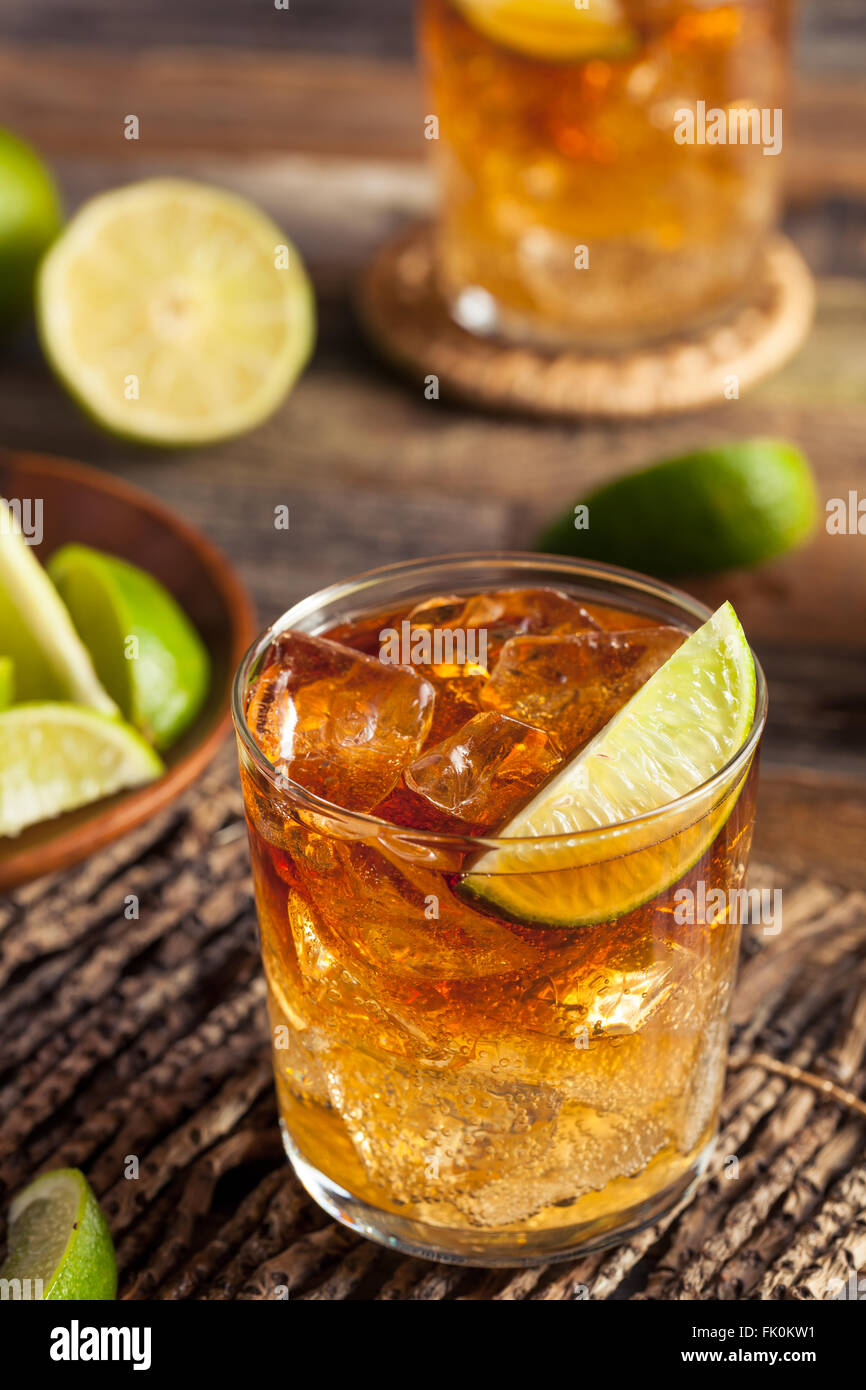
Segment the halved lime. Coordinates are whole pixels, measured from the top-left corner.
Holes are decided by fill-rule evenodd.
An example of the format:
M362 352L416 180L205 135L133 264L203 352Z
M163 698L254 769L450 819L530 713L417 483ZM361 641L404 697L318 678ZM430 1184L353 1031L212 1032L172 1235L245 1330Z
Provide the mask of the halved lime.
M48 577L17 527L12 512L0 498L0 655L10 657L14 663L16 695L19 700L48 699L69 699L108 713L115 712L116 706L100 683L87 650L76 632L69 614Z
M248 201L220 189L182 180L162 179L133 184L95 197L76 214L43 261L37 283L38 325L47 356L72 394L98 422L113 432L161 445L193 445L227 438L259 424L277 407L305 365L313 346L315 313L312 289L299 254L276 224Z
M818 513L815 485L807 460L796 447L783 441L759 438L705 448L618 478L585 495L580 502L588 508L588 527L576 530L574 508L551 525L538 540L540 550L608 561L662 577L705 573L761 563L802 543L814 528Z
M14 697L14 664L11 657L0 657L0 712L12 704Z
M128 562L83 545L69 544L56 551L46 567L93 659L98 675L126 718L160 749L169 747L197 715L209 688L210 664L207 651L195 627L169 592L151 575Z
M676 651L598 734L498 833L505 838L565 837L553 847L532 843L492 849L480 856L457 890L516 921L563 926L580 926L613 919L651 899L673 883L702 855L730 813L743 780L685 812L672 810L662 827L628 823L700 787L727 763L743 744L754 718L756 678L753 658L734 610L727 602ZM567 836L598 829L589 846L568 842Z
M117 1287L117 1267L111 1235L98 1203L83 1174L77 1169L59 1169L38 1177L12 1199L9 1211L8 1255L0 1270L0 1279L8 1281L8 1297L48 1300L114 1300Z
M27 826L120 791L153 781L165 770L158 756L133 728L119 719L72 703L35 702L13 706L0 714L0 837L15 835Z
M620 59L635 52L639 44L638 34L627 24L621 0L591 0L583 6L576 5L574 0L455 0L457 9L474 28L497 43L527 56L551 62L565 62Z

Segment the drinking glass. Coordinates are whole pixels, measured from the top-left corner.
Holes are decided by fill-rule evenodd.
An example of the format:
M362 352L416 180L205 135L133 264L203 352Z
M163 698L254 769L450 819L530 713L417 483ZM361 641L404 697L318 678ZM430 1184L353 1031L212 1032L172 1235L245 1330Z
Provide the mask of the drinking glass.
M474 332L557 345L628 348L720 320L744 300L763 247L777 219L790 5L784 0L420 0L419 34L429 100L426 130L438 175L437 268L441 287L457 323Z
M281 775L254 740L247 718L285 633L330 634L373 652L382 623L434 597L544 588L595 607L623 630L654 622L693 630L710 615L700 602L657 581L604 565L551 557L488 554L397 564L333 586L296 604L253 644L236 677L233 705L272 1029L273 1057L282 1132L289 1157L306 1189L333 1217L392 1247L433 1258L482 1265L520 1265L560 1258L621 1239L656 1218L690 1189L707 1160L715 1132L725 1070L728 1016L738 954L738 924L700 907L716 889L728 896L742 887L748 859L766 695L759 666L754 720L745 742L727 764L690 794L619 826L527 841L520 887L541 903L594 901L603 920L570 928L515 916L487 903L460 894L461 873L485 851L518 841L391 824L375 814L346 810ZM363 728L366 690L349 688L346 714ZM674 909L684 888L699 906L690 922ZM327 711L333 695L319 680L312 708Z

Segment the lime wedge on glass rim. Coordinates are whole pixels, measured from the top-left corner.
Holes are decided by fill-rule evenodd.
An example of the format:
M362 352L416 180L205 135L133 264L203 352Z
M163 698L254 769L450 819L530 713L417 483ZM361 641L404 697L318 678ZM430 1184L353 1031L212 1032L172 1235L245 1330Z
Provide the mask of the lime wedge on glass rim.
M179 179L155 179L129 185L94 197L78 211L42 261L37 282L37 326L48 359L74 398L103 428L120 435L159 445L187 446L225 439L258 425L278 406L306 364L315 339L314 295L299 253L275 223L249 201L218 188Z
M168 748L196 717L207 693L211 669L207 650L194 626L172 596L151 574L121 559L80 544L66 544L51 556L46 569L69 611L78 632L91 654L100 678L126 718L159 749Z
M60 1169L39 1176L13 1198L9 1210L8 1256L0 1269L1 1280L18 1281L6 1296L47 1300L114 1300L117 1286L116 1260L111 1236L101 1209L83 1174L78 1169Z
M522 55L548 62L612 61L632 55L639 47L639 35L628 25L620 0L592 0L584 7L577 6L574 0L455 0L456 8L472 27L495 42Z
M159 757L138 733L119 718L67 702L37 702L15 705L0 714L0 837L17 835L25 827L112 794L155 780L165 770Z
M16 698L20 700L65 699L88 705L107 713L116 712L116 706L99 681L90 657L53 585L15 523L12 512L0 498L0 656L10 657L14 665Z
M745 769L733 787L705 796L687 810L673 807L660 826L654 819L648 827L638 819L701 787L737 753L750 731L755 713L756 677L752 654L732 606L727 602L689 638L581 751L499 832L499 840L516 839L513 849L503 844L482 854L458 884L457 893L515 921L573 928L613 919L647 902L675 882L704 853L731 812L742 785ZM550 846L534 839L559 836ZM580 833L597 832L581 843Z

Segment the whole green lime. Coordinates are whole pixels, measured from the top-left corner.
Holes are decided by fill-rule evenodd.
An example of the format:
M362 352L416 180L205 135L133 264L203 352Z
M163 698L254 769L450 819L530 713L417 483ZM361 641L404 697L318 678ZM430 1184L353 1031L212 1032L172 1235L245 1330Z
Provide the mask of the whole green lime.
M7 130L0 128L0 331L27 315L33 305L34 277L39 260L60 229L62 218L58 193L51 174L32 148Z
M807 460L793 444L774 439L754 439L708 447L617 478L584 495L575 506L544 530L537 543L540 550L617 564L663 578L694 575L760 564L803 543L815 528L818 512L815 484Z

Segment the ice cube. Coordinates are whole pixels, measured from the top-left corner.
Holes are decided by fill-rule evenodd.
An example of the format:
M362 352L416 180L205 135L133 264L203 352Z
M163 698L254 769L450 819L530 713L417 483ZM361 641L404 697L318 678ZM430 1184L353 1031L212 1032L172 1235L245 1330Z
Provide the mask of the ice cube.
M600 629L601 624L583 605L558 590L545 588L508 589L473 595L466 600L455 595L437 596L416 606L408 617L412 624L433 629L468 630L484 630L488 659L492 661L506 640L520 635L570 633Z
M477 596L469 601L467 607L472 618L508 631L511 636L545 633L551 634L598 629L600 625L584 606L564 593L551 588L502 589L490 594Z
M665 961L655 961L644 971L600 971L592 980L592 999L585 1011L586 1025L591 1035L613 1037L634 1034L640 1031L653 1011L667 998L671 991L673 970ZM573 1003L579 1008L581 1000L566 995L562 1002L567 1007Z
M336 973L358 978L361 1000L379 999L396 1015L407 1017L428 1045L450 1044L455 1052L464 1047L451 992L455 982L512 976L519 971L537 972L545 958L534 941L517 939L508 926L471 909L449 890L438 868L418 862L418 852L402 863L390 863L377 845L346 843L338 847L335 863L326 881L307 879L307 897L317 900L315 934L335 963ZM294 913L293 930L303 929L309 939L311 914ZM306 959L309 947L301 940L296 943L299 959Z
M268 1007L274 1064L278 1082L290 1096L297 1096L324 1104L330 1103L327 1080L315 1052L315 1033L286 1012L283 998L270 986L268 996Z
M391 790L403 769L417 757L432 724L435 695L432 685L415 671L387 664L332 641L297 632L285 632L272 644L265 667L252 692L246 711L247 722L259 747L280 772L325 799L352 810L369 811Z
M573 934L574 944L563 943L545 971L526 981L513 1022L497 1000L493 1022L521 1074L542 1075L565 1096L600 1111L625 1110L638 1101L665 1106L679 1103L688 1090L702 1042L717 1011L725 1015L724 987L711 927L673 928L671 912L644 906L614 922ZM723 953L730 972L732 966L727 947Z
M571 752L598 732L685 640L685 632L673 627L655 627L609 632L588 631L574 635L516 637L506 643L480 697L483 706L521 720L551 734L564 755Z
M393 1198L402 1201L460 1204L460 1194L482 1181L504 1177L521 1163L531 1168L541 1162L553 1139L560 1100L549 1087L505 1080L476 1068L442 1071L368 1053L352 1055L336 1048L325 1063L331 1102L341 1117L363 1166L372 1180L386 1187Z
M428 737L427 747L437 745L461 729L473 716L481 711L481 694L488 679L488 674L465 673L459 676L442 679L434 671L428 673L436 691L436 701L433 721Z
M270 990L289 1025L301 1033L316 1053L339 1039L340 1045L362 1050L373 1044L381 1051L397 1057L422 1058L431 1064L453 1061L452 1029L448 1027L447 1002L432 986L425 994L415 990L410 1001L385 970L387 958L377 961L367 939L353 940L354 933L366 939L371 919L363 906L356 911L352 898L339 890L352 890L337 872L334 905L319 904L314 912L298 893L289 892L285 903L289 936L283 950L275 951L267 938L263 943L263 959ZM391 951L403 944L400 924L394 924L389 936Z
M468 600L455 595L444 595L426 600L411 610L408 617L396 623L403 645L411 651L413 664L418 662L423 673L433 684L437 694L433 723L427 744L436 744L452 734L480 709L480 693L488 677L488 655L485 632L479 632L473 624L462 621Z
M507 819L511 811L528 799L561 761L547 734L526 724L490 710L474 716L455 734L417 759L404 773L405 785L413 793L475 833L493 828Z
M410 611L408 617L413 626L426 627L432 629L437 627L442 628L454 625L466 608L467 602L465 598L453 594L430 598L414 606Z
M484 1227L499 1227L526 1221L555 1204L563 1220L568 1206L593 1193L600 1193L618 1178L635 1178L664 1145L669 1136L663 1119L647 1107L637 1107L623 1114L601 1114L588 1107L564 1104L553 1129L552 1139L540 1162L528 1162L519 1153L511 1169L476 1187L467 1187L456 1195L455 1203L472 1224Z

